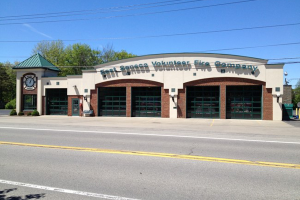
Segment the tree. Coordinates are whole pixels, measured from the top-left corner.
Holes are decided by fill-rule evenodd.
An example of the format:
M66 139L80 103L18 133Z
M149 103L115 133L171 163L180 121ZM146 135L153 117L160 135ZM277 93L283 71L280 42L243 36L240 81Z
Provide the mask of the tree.
M57 66L61 66L64 64L65 58L65 47L63 41L59 40L58 41L54 41L48 42L50 41L44 41L40 42L36 45L32 51L33 54L39 53L40 54L49 61L53 64Z
M121 52L116 52L115 55L115 59L118 60L125 59L129 58L136 57L136 55L129 53L124 50L119 51Z
M73 75L78 75L82 74L82 69L89 69L89 68L93 69L92 66L98 65L103 63L129 58L137 56L136 55L129 53L124 50L118 52L114 50L112 45L107 45L101 50L96 49L92 49L89 45L85 44L78 43L70 45L65 48L63 41L59 40L57 41L51 41L53 42L45 41L40 42L33 48L33 54L39 53L53 64L60 68L61 72L60 71L59 76ZM86 66L86 68L82 68L82 66ZM64 67L59 67L61 66L66 66Z
M12 68L13 65L11 63L7 62L8 63L0 63L0 103L2 108L3 104L5 104L10 101L16 97L16 73Z
M292 100L294 109L297 108L297 103L300 102L300 80L299 80L296 85L295 89L292 90Z

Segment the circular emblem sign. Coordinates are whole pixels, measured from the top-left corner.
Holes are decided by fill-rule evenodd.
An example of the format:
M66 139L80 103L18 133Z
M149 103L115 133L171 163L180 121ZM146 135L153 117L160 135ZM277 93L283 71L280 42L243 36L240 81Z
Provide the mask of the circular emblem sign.
M24 88L27 90L34 90L36 87L36 77L33 75L26 75L23 80Z

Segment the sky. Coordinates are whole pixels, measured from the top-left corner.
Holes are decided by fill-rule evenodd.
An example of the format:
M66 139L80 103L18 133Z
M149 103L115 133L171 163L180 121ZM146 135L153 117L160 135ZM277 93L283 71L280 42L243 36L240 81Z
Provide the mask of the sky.
M291 85L295 85L300 77L300 58L300 0L146 0L142 1L138 0L86 0L82 1L76 0L53 0L49 1L31 0L0 0L0 62L8 62L22 61L31 56L33 49L38 42L44 40L63 40L66 46L75 43L89 44L91 48L100 50L107 45L112 45L116 51L124 50L140 56L152 54L190 52L232 54L267 59L272 63L285 62L284 71L288 73L287 79Z

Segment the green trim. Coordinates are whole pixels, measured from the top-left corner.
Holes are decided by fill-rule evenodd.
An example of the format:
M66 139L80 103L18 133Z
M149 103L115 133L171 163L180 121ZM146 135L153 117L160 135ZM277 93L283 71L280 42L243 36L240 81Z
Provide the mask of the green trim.
M161 92L161 87L133 87L132 90L132 117L161 117L161 97L162 99Z
M226 118L235 119L262 119L262 86L260 85L258 86L227 86L226 89L226 101L227 99L226 108Z
M68 115L68 102L67 89L47 88L46 89L46 115Z
M38 68L42 68L54 71L60 71L60 69L58 68L38 53L28 58L12 68L15 69L29 69Z
M186 102L187 106L186 108L187 114L187 118L220 118L220 86L188 86L187 89L187 98Z
M99 116L110 116L125 117L126 115L126 87L99 87L98 90L98 106Z

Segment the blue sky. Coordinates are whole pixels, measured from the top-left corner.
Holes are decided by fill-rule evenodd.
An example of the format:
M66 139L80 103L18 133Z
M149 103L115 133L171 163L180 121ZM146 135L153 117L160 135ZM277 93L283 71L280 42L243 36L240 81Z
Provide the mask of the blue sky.
M163 35L209 31L285 24L300 23L300 0L256 0L245 2L248 0L180 0L176 1L164 0L147 0L143 1L133 0L124 1L118 0L87 0L83 1L73 0L55 0L49 1L27 0L1 0L0 5L0 57L0 62L7 62L22 61L31 55L36 42L30 43L13 42L6 43L1 41L28 41L82 39L70 42L64 41L65 45L76 43L85 43L96 49L100 49L108 44L112 44L115 50L125 50L134 54L140 55L183 52L205 52L211 50L280 44L300 42L300 25L238 31L164 37L129 39L110 39L92 40L102 38L119 38ZM280 62L300 62L300 44L295 45L277 46L270 47L212 51L207 52L240 55L267 59L288 58L299 58L287 60L270 60L269 63ZM23 17L28 19L8 20L7 16L14 16L64 12L93 10L93 13L81 12L75 13L81 15L71 15L72 13L66 13L62 16L51 18L34 18L38 15ZM300 78L300 63L296 64L286 64L284 70L288 72L288 79ZM149 5L108 9L101 13L99 9L135 5L144 3ZM168 12L156 14L140 15L147 13L175 10L188 9L175 12ZM49 23L32 23L52 20L61 22ZM166 6L156 7L161 4L148 4L158 2L165 2ZM232 2L243 2L219 6L210 5L224 4ZM64 23L60 20L74 20ZM76 19L90 19L82 21L76 21ZM104 18L111 16L124 16L120 17ZM291 81L292 86L298 81ZM132 10L123 10L129 8L136 8ZM196 7L211 6L202 8Z

